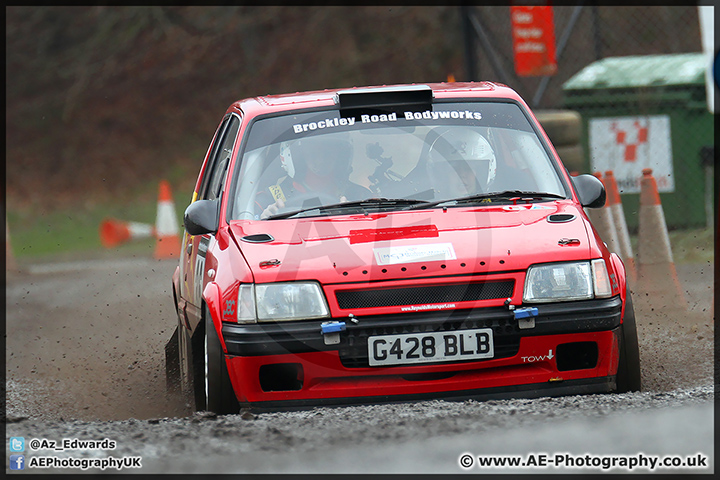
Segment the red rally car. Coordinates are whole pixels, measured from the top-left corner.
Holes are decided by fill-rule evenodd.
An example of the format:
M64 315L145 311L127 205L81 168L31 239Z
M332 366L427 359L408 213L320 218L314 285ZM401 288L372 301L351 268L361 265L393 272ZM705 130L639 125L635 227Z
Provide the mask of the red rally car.
M172 280L178 327L166 347L168 384L194 397L196 409L228 414L242 407L278 408L350 403L442 399L525 397L639 390L641 385L636 325L622 261L602 242L583 209L604 206L606 190L594 175L569 176L538 120L516 92L500 83L478 82L352 88L250 98L231 104L217 129L184 216L185 230L180 261Z

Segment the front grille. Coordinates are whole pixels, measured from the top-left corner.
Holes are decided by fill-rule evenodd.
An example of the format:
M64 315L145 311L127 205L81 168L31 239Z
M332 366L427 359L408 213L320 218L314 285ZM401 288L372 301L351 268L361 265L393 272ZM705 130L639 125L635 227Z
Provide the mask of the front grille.
M340 309L355 309L394 306L409 305L439 304L444 303L498 299L511 297L513 292L514 280L499 281L478 283L426 286L416 287L388 288L380 290L341 290L336 292L336 298Z
M345 338L339 349L340 362L347 368L354 368L369 367L368 358L368 337L372 336L401 334L451 331L484 328L493 328L494 359L511 357L517 354L520 344L520 332L516 319L509 315L489 318L478 318L450 319L435 323L409 323L380 326L375 325L368 328L348 328L344 334ZM477 362L483 360L468 360Z

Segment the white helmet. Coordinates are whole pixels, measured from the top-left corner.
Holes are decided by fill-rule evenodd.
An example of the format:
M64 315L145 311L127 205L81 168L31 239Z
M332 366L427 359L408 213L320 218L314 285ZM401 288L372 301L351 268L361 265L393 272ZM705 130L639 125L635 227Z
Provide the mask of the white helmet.
M451 128L436 139L431 145L429 151L431 165L440 162L446 162L450 163L463 161L473 172L481 189L485 192L495 179L497 163L494 152L489 142L477 131L467 128Z

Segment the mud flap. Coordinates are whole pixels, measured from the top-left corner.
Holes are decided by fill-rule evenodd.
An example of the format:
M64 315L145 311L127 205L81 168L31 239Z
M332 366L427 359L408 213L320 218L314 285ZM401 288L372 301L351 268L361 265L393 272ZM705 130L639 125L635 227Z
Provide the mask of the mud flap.
M165 357L166 389L167 393L176 394L180 393L181 380L180 375L179 352L179 327L176 327L172 336L165 347Z

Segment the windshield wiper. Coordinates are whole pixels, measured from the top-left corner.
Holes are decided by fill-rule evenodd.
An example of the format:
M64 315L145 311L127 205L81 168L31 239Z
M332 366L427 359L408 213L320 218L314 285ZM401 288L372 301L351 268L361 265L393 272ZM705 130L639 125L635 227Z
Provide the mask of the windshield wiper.
M526 201L534 200L561 199L565 199L565 196L546 192L537 192L514 190L507 190L502 192L484 193L450 199L439 200L434 202L427 202L422 205L413 205L407 210L431 208L442 205L455 205L465 203L470 203L487 200L502 199L516 199Z
M366 207L374 209L381 208L389 208L399 206L410 206L428 203L427 201L414 199L407 199L369 198L364 200L345 202L341 202L333 204L323 205L318 205L293 211L276 214L267 217L266 220L289 218L303 213L316 210L320 213L335 209L337 210L356 209L361 212L365 212Z

